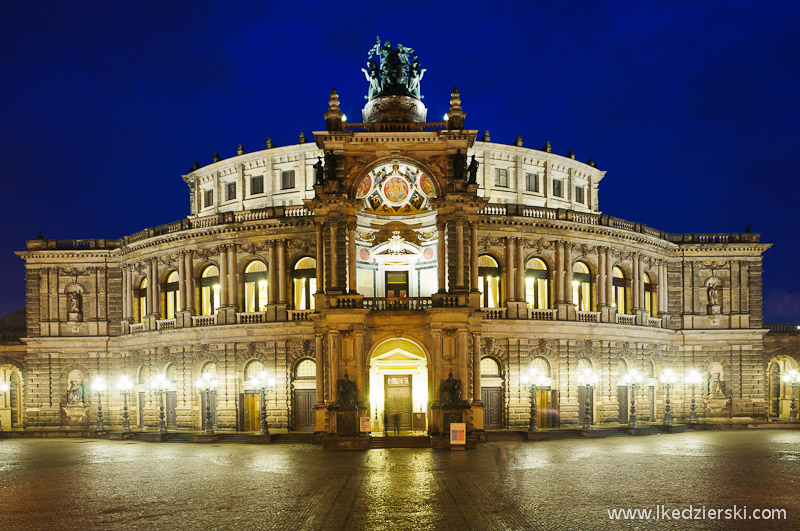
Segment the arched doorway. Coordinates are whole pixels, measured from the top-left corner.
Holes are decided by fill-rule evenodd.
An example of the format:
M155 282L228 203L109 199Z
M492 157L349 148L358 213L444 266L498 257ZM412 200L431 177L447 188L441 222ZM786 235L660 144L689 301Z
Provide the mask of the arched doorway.
M396 338L381 342L373 351L370 358L370 398L373 433L400 434L427 431L428 379L427 357L423 349L416 343L408 339Z
M773 419L781 419L788 420L790 415L791 401L793 390L792 385L785 382L784 377L789 371L798 369L798 365L796 361L788 356L783 355L773 358L769 361L768 370L769 400L768 402L769 417Z
M303 358L296 365L294 371L294 376L292 384L293 392L293 396L294 430L304 432L312 432L315 428L315 420L314 407L316 403L316 362L310 358Z

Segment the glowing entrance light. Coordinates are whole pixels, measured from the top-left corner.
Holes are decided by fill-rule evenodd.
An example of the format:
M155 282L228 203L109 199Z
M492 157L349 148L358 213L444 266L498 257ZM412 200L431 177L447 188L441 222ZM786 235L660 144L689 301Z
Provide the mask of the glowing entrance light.
M398 404L407 400L406 404L410 405L412 413L427 413L429 396L427 358L425 352L415 343L407 339L396 338L387 340L376 347L370 358L370 413L373 432L382 432L389 427L385 425L384 414L394 414ZM411 416L401 421L410 426ZM393 388L391 396L387 395L387 385ZM392 420L388 419L391 426Z

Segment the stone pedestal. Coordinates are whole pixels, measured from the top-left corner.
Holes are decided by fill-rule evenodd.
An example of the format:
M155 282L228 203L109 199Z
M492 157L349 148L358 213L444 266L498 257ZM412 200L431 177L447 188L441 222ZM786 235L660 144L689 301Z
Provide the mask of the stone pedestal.
M427 114L427 110L421 101L413 97L401 95L389 95L375 98L367 102L362 111L362 118L365 123L386 122L426 122Z
M87 427L89 423L88 413L89 415L89 408L82 405L74 405L72 406L64 406L62 410L65 416L65 425L68 427Z
M217 312L217 324L236 324L236 308L232 306L226 306L224 307L220 307Z
M188 328L192 326L191 317L191 312L187 310L183 310L176 313L176 328Z
M507 301L507 310L506 317L509 319L527 319L528 315L527 305L525 301Z
M576 307L574 304L561 302L556 304L557 312L557 320L576 320Z

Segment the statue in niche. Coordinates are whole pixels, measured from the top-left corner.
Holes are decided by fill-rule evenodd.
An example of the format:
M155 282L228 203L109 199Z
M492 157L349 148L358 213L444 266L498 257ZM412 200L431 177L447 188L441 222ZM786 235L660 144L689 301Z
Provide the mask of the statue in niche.
M468 184L477 184L477 175L479 164L475 158L475 155L472 155L470 163L467 169L468 173Z
M708 301L707 308L707 313L710 315L721 314L722 293L721 288L722 288L721 283L718 279L712 277L707 280L705 284L706 285L707 301Z
M315 174L315 184L319 185L324 183L324 169L321 157L318 156L318 161L313 166Z
M711 397L725 397L725 385L724 380L722 380L719 371L709 375L708 384L708 392Z
M461 391L460 380L454 378L452 372L450 372L447 379L442 382L441 387L441 402L444 407L459 405L461 404Z
M84 386L76 380L70 380L69 385L66 396L66 402L68 406L84 406Z
M708 302L709 305L719 305L720 303L719 299L720 291L718 285L713 284L708 286L707 290Z
M73 291L68 294L69 310L67 311L78 313L81 311L81 296L79 292Z
M345 372L344 378L338 381L337 389L339 406L353 406L357 404L358 394L356 383L349 380L348 374Z

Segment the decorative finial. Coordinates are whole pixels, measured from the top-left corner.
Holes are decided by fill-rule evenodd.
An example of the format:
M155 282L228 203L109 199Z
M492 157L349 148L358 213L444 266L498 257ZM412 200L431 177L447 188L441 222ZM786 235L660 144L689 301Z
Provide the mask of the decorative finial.
M545 146L544 144L543 150L544 152L551 153L552 151L551 141L546 141Z
M239 144L237 148L237 155L241 155L246 154L246 152L242 144Z
M597 166L594 162L593 157L590 157L587 162L587 164L591 166L596 168Z
M339 97L335 88L332 88L330 97L329 102L329 111L339 107Z
M216 152L214 152L213 157L213 162L218 162L222 160L218 153Z
M299 134L298 144L303 144L307 142L307 141L303 132L301 131Z
M489 130L485 130L481 140L484 142L489 142L491 141L490 134Z
M521 135L517 135L516 139L514 143L515 146L522 147L523 143Z
M271 137L267 137L265 145L266 145L266 149L271 149L275 147L272 141Z
M447 128L450 130L464 130L464 121L466 114L462 109L460 96L457 87L454 87L451 94L450 105L447 115Z
M570 149L568 153L568 157L574 160L575 158L575 153L574 149Z
M199 169L200 167L200 166L199 162L195 160L192 166L190 171L195 171Z

